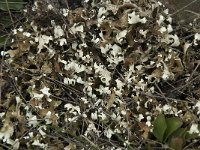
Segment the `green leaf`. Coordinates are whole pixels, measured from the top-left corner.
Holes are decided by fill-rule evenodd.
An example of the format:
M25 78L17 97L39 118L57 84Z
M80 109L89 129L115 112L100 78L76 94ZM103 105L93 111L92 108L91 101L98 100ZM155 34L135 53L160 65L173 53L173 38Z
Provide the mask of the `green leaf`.
M0 48L5 46L9 46L12 42L11 41L11 37L8 35L0 35Z
M145 145L145 149L148 150L153 150L152 146L148 143L149 144Z
M178 117L173 117L171 118L166 118L166 120L167 128L165 132L164 141L166 141L169 136L172 135L173 131L174 132L181 127L183 123L182 122Z
M6 44L6 40L7 36L0 36L0 47L2 47Z
M184 142L183 138L179 137L172 137L170 140L170 144L169 145L172 149L177 150L182 150L184 143Z
M187 133L187 128L180 128L176 130L172 135L176 137L181 137L185 138L185 137Z
M185 145L186 141L187 128L180 128L178 129L170 136L168 140L168 144L173 148L176 149L174 148L179 149L183 149L181 148ZM177 144L181 145L178 147L176 147L176 143ZM175 142L174 140L175 138Z
M157 117L154 123L153 133L156 138L161 142L163 141L164 134L167 128L166 119L165 121L165 116L162 114L161 114L158 116Z
M24 0L0 0L0 10L6 11L11 10L19 10L23 8L23 4L26 4L22 1Z
M1 15L0 14L1 19L0 20L0 26L1 28L5 28L9 26L12 22L9 15L3 15L5 16Z

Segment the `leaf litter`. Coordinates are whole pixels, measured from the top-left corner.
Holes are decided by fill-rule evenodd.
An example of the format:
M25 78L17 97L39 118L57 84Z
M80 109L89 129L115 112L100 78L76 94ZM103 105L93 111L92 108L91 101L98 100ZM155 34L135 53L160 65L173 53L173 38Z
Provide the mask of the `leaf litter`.
M117 1L113 0L92 1L84 0L80 6L61 8L49 3L42 3L36 0L33 6L27 8L24 15L28 18L24 25L13 30L13 42L10 48L1 53L2 70L1 77L1 110L0 114L2 125L0 132L0 138L5 146L15 149L32 149L36 148L47 149L113 149L117 150L149 146L162 148L164 145L156 141L156 137L153 136L154 122L159 114L163 114L169 117L179 117L184 125L188 127L188 133L197 133L199 120L199 73L198 63L200 58L198 53L200 42L199 34L192 29L187 29L180 26L171 17L167 9L162 3L155 0L142 1L130 0ZM162 138L158 131L157 135L162 143Z

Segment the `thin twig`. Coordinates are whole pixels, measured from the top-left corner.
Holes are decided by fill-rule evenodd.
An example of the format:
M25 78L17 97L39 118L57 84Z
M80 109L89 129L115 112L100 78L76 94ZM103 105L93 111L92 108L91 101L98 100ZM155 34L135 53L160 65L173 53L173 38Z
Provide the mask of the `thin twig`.
M156 82L155 84L156 88L157 88L160 93L160 94L166 101L166 102L170 103L169 102L165 95L157 84Z
M200 63L199 61L197 65L191 74L188 80L189 82L191 80L194 75L194 74L198 68L200 64Z
M91 146L95 148L96 149L100 150L101 149L90 140L85 136L83 135L79 136L81 137L91 144Z
M170 98L170 97L167 97L165 96L166 99L168 99L168 100L172 100L172 101L178 101L178 102L186 102L186 103L191 103L191 104L194 104L194 101L189 101L189 102L185 100L181 100L181 99ZM143 91L141 94L146 96L148 96L153 98L163 98L163 96L161 96L160 94L159 95L155 95L155 94L153 95L154 94L144 93ZM160 96L159 95L160 95Z
M189 150L189 147L195 144L196 142L197 144L200 140L193 140L192 142L183 148L183 150ZM191 150L192 150L192 149L191 148Z
M27 103L25 99L21 93L18 87L19 87L16 82L15 79L15 77L11 68L7 63L5 63L9 69L9 73L11 76L11 80L14 87L16 91L21 97L26 105L26 103Z
M8 4L8 0L6 0L7 11L8 11L10 18L13 24L14 22L14 21L12 17L12 15L10 11L9 5Z
M200 75L199 75L195 77L185 84L184 85L177 88L175 89L178 90L185 88L191 84L197 79L200 78Z
M180 93L185 95L190 96L190 95L179 90L173 85L171 83L167 82L166 82L169 86L173 88L173 91L176 91Z
M1 146L9 150L13 150L13 149L5 145L0 143L0 147Z
M193 14L199 17L200 17L200 13L195 12L191 10L183 10L185 11Z
M169 16L172 16L176 14L186 8L198 0L193 0L193 1L181 8L176 11Z

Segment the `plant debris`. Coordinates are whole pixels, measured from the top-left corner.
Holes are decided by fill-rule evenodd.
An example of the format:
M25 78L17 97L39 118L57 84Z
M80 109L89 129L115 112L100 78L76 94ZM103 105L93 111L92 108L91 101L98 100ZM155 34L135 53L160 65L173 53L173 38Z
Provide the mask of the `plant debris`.
M169 14L168 10L162 3L155 0L119 0L101 0L97 1L85 0L80 5L77 3L68 7L60 8L50 3L44 3L36 0L33 6L24 11L27 19L23 26L13 29L13 38L11 48L1 52L2 71L1 76L1 110L0 115L2 122L0 133L0 138L5 146L15 149L32 149L36 148L47 149L99 149L116 150L152 147L168 148L176 143L171 142L170 135L182 126L187 132L189 138L185 138L181 146L186 146L194 139L199 138L200 93L199 62L200 34L194 30L183 28L176 23ZM159 128L160 124L157 118L158 114L163 114L163 120L173 120L175 125L177 120L169 117L178 117L180 126L172 128L168 124L169 133L162 131L168 141L164 141L158 132L154 138L153 131L158 130L154 128L154 120ZM160 137L160 142L156 142L156 137ZM179 142L181 138L173 137Z

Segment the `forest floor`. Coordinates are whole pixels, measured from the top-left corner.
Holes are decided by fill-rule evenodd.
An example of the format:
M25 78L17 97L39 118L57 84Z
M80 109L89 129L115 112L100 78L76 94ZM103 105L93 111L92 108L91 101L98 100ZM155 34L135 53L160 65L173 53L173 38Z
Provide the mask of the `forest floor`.
M77 150L131 150L140 149L155 150L159 149L176 150L200 149L200 49L199 0L190 2L184 1L177 3L169 0L162 3L155 0L85 0L69 1L64 6L59 3L52 3L45 1L36 0L34 4L29 4L20 12L6 12L10 15L17 13L13 19L12 30L9 34L9 40L0 41L1 51L0 58L0 149L16 149ZM10 27L1 31L9 31ZM16 22L14 20L23 14Z

